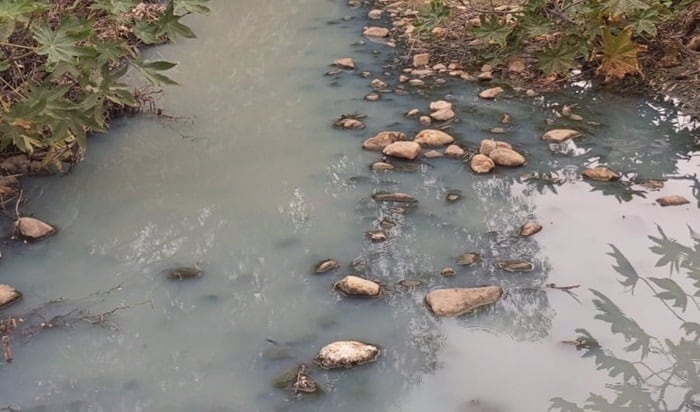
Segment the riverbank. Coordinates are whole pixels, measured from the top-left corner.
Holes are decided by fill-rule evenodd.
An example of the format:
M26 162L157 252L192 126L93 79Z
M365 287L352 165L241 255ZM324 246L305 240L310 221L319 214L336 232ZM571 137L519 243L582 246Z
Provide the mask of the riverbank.
M554 8L540 10L541 16L526 8L527 3L517 0L501 0L496 2L455 0L376 0L370 2L369 20L389 23L388 42L406 51L400 60L404 69L432 69L468 80L491 81L507 84L518 90L550 91L579 81L592 81L597 85L622 93L646 93L673 101L687 116L700 117L700 32L698 24L700 17L700 2L693 2L679 13L660 16L656 11L649 11L649 20L643 20L646 30L653 32L654 37L643 32L633 40L621 34L601 39L599 32L569 33L567 26L575 22L562 11L572 12L568 5L563 11ZM560 45L554 48L561 36L597 36L593 41L580 46L587 54ZM541 26L527 26L534 17L542 17ZM604 24L610 16L591 16L602 19L600 23L592 21L588 24ZM629 25L640 24L640 20L630 20ZM624 20L627 15L621 14L615 19Z

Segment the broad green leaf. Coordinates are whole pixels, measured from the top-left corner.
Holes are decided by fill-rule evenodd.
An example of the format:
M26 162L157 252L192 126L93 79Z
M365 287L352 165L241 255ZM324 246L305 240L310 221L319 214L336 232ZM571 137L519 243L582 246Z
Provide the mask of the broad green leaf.
M545 74L559 74L566 73L577 65L575 60L578 54L576 49L562 42L554 47L549 47L543 51L536 54L538 60L537 65L538 69L542 70Z
M613 18L622 15L628 15L636 11L641 9L645 9L649 8L649 5L643 1L639 0L605 0L603 3L603 8L604 12L610 14Z
M95 10L102 10L114 14L126 13L132 10L140 2L137 0L97 0L91 6L90 4L90 9Z
M609 246L614 250L607 255L614 257L617 264L612 267L624 278L619 282L624 286L629 288L633 291L639 279L639 275L629 261L618 248L611 244Z
M156 38L164 37L170 40L174 40L179 36L187 38L195 38L196 36L189 27L179 22L179 21L183 16L176 15L174 12L174 8L173 1L170 1L167 6L162 16L157 20L156 25L157 28L155 34Z
M173 62L165 61L143 61L140 68L153 70L158 71L163 71L168 70L176 66L178 64Z
M209 13L210 9L204 5L210 0L175 0L175 13L180 14L192 13L203 14Z
M156 44L161 43L165 40L159 38L156 33L157 31L157 27L155 23L150 23L142 19L133 26L132 31L144 44Z
M7 18L0 18L0 42L7 42L10 37L15 29L15 21Z
M472 32L477 39L487 44L496 44L502 47L506 47L506 42L508 35L512 32L513 28L508 24L500 21L498 17L493 15L487 18L483 15L480 17L481 23L480 27L473 29Z
M40 2L31 0L2 0L0 3L0 19L12 21L24 21L28 20L31 13L48 9L48 5L44 4Z
M660 22L660 17L657 9L647 8L639 10L632 15L630 19L634 28L634 35L639 36L645 33L655 38L657 34L657 26Z
M149 82L155 85L161 85L165 84L170 85L177 85L178 83L170 78L158 72L174 67L175 63L164 61L145 62L139 59L131 61L132 66L141 72Z
M665 300L673 300L672 306L681 308L684 312L687 306L687 296L680 286L673 280L669 278L656 278L650 277L649 280L665 291L656 294L656 297Z
M597 74L603 76L607 81L613 78L623 79L627 74L637 74L641 73L639 62L637 56L640 48L632 39L631 29L614 34L610 27L605 27L602 31L602 39L597 50L597 59L601 62L597 70Z
M651 338L634 320L627 317L617 305L604 295L596 290L590 289L597 299L592 300L599 313L593 318L609 323L613 334L621 334L627 342L631 342L624 350L631 351L642 350L642 359L647 356L650 350Z
M54 31L45 24L33 29L34 39L40 44L36 52L38 55L46 55L49 64L55 64L62 61L67 62L73 62L76 57L85 56L95 56L97 52L92 48L77 46L76 43L81 40L84 40L84 36L69 34L68 28L62 25Z

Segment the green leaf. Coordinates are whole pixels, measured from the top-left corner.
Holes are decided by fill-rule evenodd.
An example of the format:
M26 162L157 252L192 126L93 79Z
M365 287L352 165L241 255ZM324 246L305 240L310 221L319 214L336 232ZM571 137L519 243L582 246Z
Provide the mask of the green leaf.
M7 70L11 67L9 63L10 62L4 61L0 61L0 72L3 72Z
M150 23L142 19L133 26L132 31L144 44L156 44L161 43L165 40L159 38L156 34L157 28L156 23Z
M95 56L96 52L93 48L83 47L75 45L78 41L83 40L87 37L82 33L72 34L70 28L66 25L61 25L54 32L46 23L33 29L34 38L40 44L36 52L38 55L46 55L49 64L55 64L62 61L67 62L73 62L76 57L87 56Z
M617 263L613 267L623 278L623 280L619 281L622 285L629 288L633 291L639 279L639 275L629 261L618 248L611 244L609 246L614 250L607 255L614 257Z
M15 21L7 18L0 18L0 42L7 42L10 37L15 29Z
M153 70L158 71L163 71L168 70L176 66L178 64L173 62L165 61L143 61L140 68Z
M178 14L194 13L201 14L205 14L210 12L210 9L204 5L210 0L175 0L175 12Z
M656 278L650 277L649 280L665 291L658 293L655 296L664 300L673 300L672 306L681 308L684 312L687 306L687 296L680 286L673 280L669 278Z
M149 82L155 85L177 85L177 82L166 76L156 72L166 70L175 66L175 64L170 62L164 61L145 62L139 59L135 59L134 61L131 61L132 66L139 70Z
M155 32L156 38L164 37L170 40L174 40L179 36L187 38L195 38L196 36L189 27L179 22L179 21L183 16L176 15L174 12L174 6L173 1L170 1L167 6L162 16L157 20L156 25L157 28Z
M603 2L603 11L609 14L614 17L622 15L628 15L637 10L650 8L648 4L640 0L607 0Z
M502 23L497 16L493 15L489 16L488 18L483 15L480 16L481 23L480 27L472 29L472 33L475 35L476 39L488 44L496 44L501 47L505 47L507 38L513 29L510 25L504 22Z
M639 36L645 33L655 38L657 34L657 26L660 22L660 17L657 9L650 8L635 11L634 13L630 18L634 28L634 35Z
M577 64L575 60L578 54L577 49L562 42L555 47L549 47L543 51L536 54L538 60L537 65L538 69L542 70L545 74L563 74L574 68Z

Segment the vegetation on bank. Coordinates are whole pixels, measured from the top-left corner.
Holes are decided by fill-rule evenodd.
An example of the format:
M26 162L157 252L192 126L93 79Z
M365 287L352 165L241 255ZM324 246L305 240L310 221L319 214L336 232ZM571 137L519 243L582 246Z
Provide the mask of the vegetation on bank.
M135 111L152 102L153 87L176 83L162 73L176 65L168 61L146 61L140 56L139 47L172 41L180 37L193 38L195 33L180 20L190 13L205 13L209 11L203 0L4 0L0 4L0 152L3 157L21 152L42 160L44 166L53 165L60 170L62 162L74 162L85 148L87 133L105 130L113 116ZM135 89L124 82L124 77L129 69L139 72L152 87Z

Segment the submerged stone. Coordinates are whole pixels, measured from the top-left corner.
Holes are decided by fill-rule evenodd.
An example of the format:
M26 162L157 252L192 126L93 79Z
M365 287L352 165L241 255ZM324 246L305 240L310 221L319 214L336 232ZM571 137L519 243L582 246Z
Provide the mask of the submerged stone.
M596 181L610 181L619 179L620 175L617 173L604 166L597 166L599 167L585 169L582 173L582 176L585 178Z
M570 139L575 138L581 136L581 133L575 130L569 129L556 129L546 132L541 138L546 141L552 143L560 143Z
M317 263L314 267L315 274L316 273L324 273L326 272L341 267L338 261L334 259L326 259Z
M352 58L342 58L335 60L334 65L339 68L344 69L351 69L349 70L355 69L355 64Z
M342 368L350 368L356 366L362 365L376 361L381 352L377 346L358 341L351 340L347 341L339 341L333 342L323 347L314 358L314 362L323 369Z
M506 260L508 261L503 261L496 263L497 267L503 270L510 272L529 272L534 270L534 266L531 262L522 260Z
M480 254L473 252L469 252L458 255L456 259L456 264L464 266L471 266L477 264L481 262L481 258Z
M49 236L55 233L55 229L50 225L37 219L30 217L20 217L15 222L15 228L17 233L24 238L30 240L38 240Z
M440 273L442 277L453 277L456 275L456 271L452 268L450 267L446 267L442 269Z
M686 204L690 203L689 200L682 196L678 195L669 195L661 197L656 199L657 203L658 203L662 206L673 206Z
M392 193L375 193L372 197L375 201L382 202L391 202L412 203L417 203L418 201L410 195L398 192Z
M203 275L203 271L196 265L192 267L178 267L167 270L167 277L172 280L180 280L198 278Z
M425 296L425 301L430 310L437 316L455 316L469 312L479 307L492 304L498 301L503 293L503 289L497 286L486 286L488 287L438 289L430 292Z
M523 237L528 237L533 235L537 233L542 230L542 226L536 223L532 222L529 222L522 225L519 232L519 235Z
M399 286L410 289L411 288L415 288L422 285L422 282L418 280L412 279L403 279L397 283Z
M461 192L457 191L451 191L447 193L446 197L446 201L451 203L460 200L462 196L461 197Z
M376 171L381 170L392 170L395 168L392 164L385 162L376 162L371 165L371 169Z
M334 123L335 127L346 129L361 129L366 127L363 122L359 120L352 118L341 118Z
M19 301L22 297L22 293L13 287L5 284L0 284L0 309L7 307Z
M372 230L374 231L369 231L367 232L367 236L370 241L374 243L377 243L385 241L389 238L388 237L387 233L383 230Z
M383 294L383 288L377 283L357 276L349 275L332 285L334 289L348 296L356 296L379 297Z

